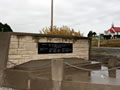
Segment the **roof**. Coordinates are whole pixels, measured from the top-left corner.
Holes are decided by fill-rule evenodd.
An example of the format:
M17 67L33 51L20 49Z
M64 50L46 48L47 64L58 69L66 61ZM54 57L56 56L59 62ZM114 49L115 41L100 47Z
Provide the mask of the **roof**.
M120 32L120 27L110 27L112 28L108 30L112 33L119 32Z

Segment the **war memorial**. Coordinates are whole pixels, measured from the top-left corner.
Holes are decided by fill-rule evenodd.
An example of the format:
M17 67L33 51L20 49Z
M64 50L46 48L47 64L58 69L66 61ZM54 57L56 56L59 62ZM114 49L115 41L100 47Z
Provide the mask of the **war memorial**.
M91 53L91 39L84 37L71 36L49 35L38 34L28 33L15 33L10 32L12 33L0 33L0 85L1 89L6 90L119 90L120 88L120 80L119 80L112 78L104 78L102 79L96 76L92 75L93 71L95 74L94 70L98 72L102 68L101 63L97 62L94 62L90 61ZM112 69L111 70L112 72L116 72L116 70ZM112 73L107 71L111 76L115 76L110 74L110 73Z

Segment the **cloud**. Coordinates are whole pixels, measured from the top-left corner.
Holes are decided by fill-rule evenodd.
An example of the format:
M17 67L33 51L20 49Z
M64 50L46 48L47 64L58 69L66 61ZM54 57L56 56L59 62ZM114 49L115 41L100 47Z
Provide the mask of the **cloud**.
M103 32L111 27L112 22L114 22L116 26L120 26L120 20L119 15L120 17L120 12L119 7L120 9L119 3L120 5L120 0L54 0L54 25L60 26L64 25L68 25L70 27L75 29L76 31L79 30L85 34L85 35L91 30L95 31L99 33L103 33ZM39 32L39 30L46 26L50 26L50 10L51 0L0 0L0 21L6 23L10 24L14 31L19 32Z

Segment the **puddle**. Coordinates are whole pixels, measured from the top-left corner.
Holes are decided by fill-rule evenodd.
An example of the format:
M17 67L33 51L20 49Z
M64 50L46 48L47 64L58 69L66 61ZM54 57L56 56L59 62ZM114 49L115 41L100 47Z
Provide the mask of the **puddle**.
M108 72L109 71L92 71L91 74L91 78L92 78L96 77L105 78L109 77ZM101 70L108 70L108 68L103 66L102 65Z
M92 71L91 74L90 82L92 83L101 84L107 84L116 85L120 85L120 70L118 69L117 69L115 74L115 71L113 71L110 73L108 71L107 72L108 68L104 66L102 66L101 70L105 70L106 71ZM111 75L109 74L115 75L117 77L110 77Z
M16 90L18 89L7 88L1 87L0 90Z

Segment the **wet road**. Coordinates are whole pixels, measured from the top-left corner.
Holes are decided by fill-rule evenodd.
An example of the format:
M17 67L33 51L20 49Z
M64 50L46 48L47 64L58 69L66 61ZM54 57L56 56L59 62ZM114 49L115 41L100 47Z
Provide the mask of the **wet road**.
M91 60L93 60L103 62L107 62L110 58L112 56L116 56L119 61L120 61L120 48L115 48L111 47L113 48L109 47L104 47L96 48L98 47L93 47L91 51Z
M104 47L96 48L98 47L93 47L92 50L92 52L97 53L101 54L99 53L103 54L102 53L109 55L116 55L120 54L120 48L115 48L111 47L113 48L109 47Z

